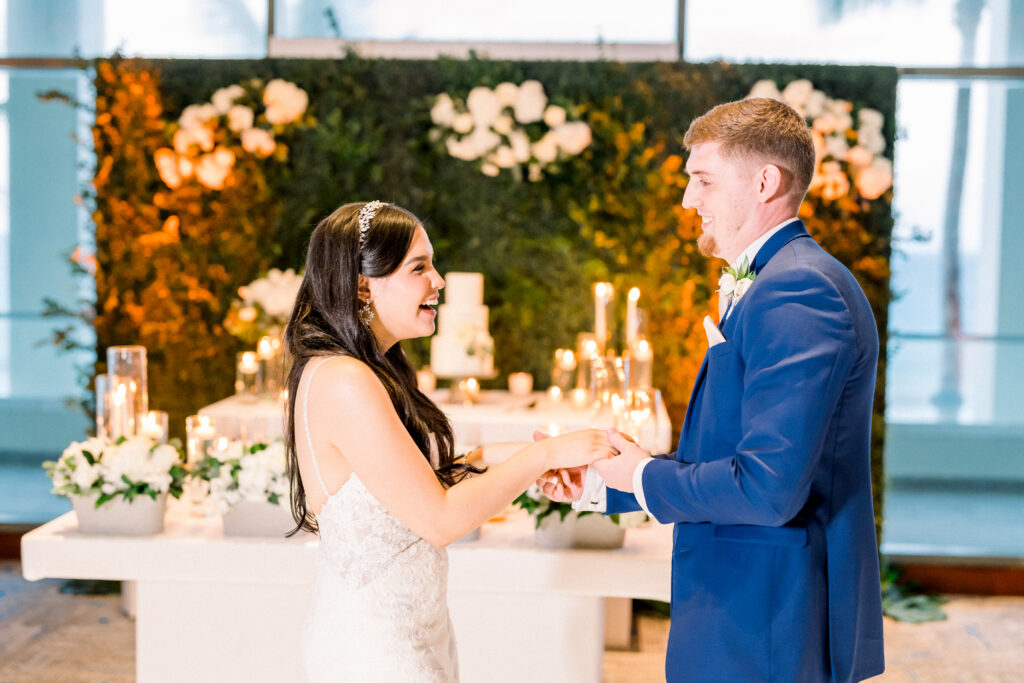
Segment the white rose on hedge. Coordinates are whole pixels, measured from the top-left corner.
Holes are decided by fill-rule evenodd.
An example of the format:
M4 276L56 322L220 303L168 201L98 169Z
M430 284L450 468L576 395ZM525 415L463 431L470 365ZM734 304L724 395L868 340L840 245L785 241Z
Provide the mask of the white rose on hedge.
M892 186L893 180L892 163L886 157L876 157L870 166L860 170L856 175L855 184L861 197L870 200L876 199L881 196Z
M470 144L464 141L461 141L453 137L449 137L446 141L446 147L450 156L466 161L471 161L477 159L478 155L476 149Z
M499 115L502 108L494 92L487 87L479 86L471 90L467 99L467 107L475 122L476 126L489 127Z
M274 79L267 84L263 94L263 101L267 108L265 114L268 121L273 124L287 124L300 118L308 106L308 94L293 83L278 79Z
M227 111L228 125L229 129L235 132L240 132L251 128L254 120L254 113L251 108L241 105L234 105Z
M452 126L453 130L458 133L463 134L467 133L473 130L475 121L472 115L468 113L462 113L457 115L453 121Z
M435 98L435 102L430 112L433 123L440 126L447 127L451 127L455 116L455 111L454 104L450 96L446 93L442 93Z
M195 167L195 174L198 181L207 188L218 190L222 189L227 178L231 170L231 165L223 163L225 156L212 153L201 156Z
M513 118L507 114L503 114L496 119L492 126L493 130L500 134L508 136L512 134L515 123Z
M486 175L490 177L495 177L499 175L500 169L494 164L489 162L485 162L481 167L481 171Z
M553 128L562 125L566 120L566 112L563 107L556 105L549 105L544 112L543 120L548 126Z
M557 160L559 143L557 134L553 131L549 131L538 142L531 144L531 151L534 158L542 164L547 164Z
M462 139L476 155L471 158L479 158L484 156L497 146L502 143L502 138L488 128L475 128L471 134Z
M877 155L883 152L886 147L885 139L880 130L871 128L862 129L858 133L858 144L866 149L873 154Z
M879 111L868 108L863 108L858 113L858 120L860 129L874 129L881 132L884 122L884 117Z
M205 105L190 105L185 108L179 118L178 123L181 128L189 129L200 128L204 126L206 122L219 115L216 109L213 105L207 104Z
M528 170L528 180L532 182L536 182L542 179L542 170L540 165L536 163L530 163Z
M515 154L510 146L502 145L495 150L492 156L491 161L499 167L502 168L510 168L517 163Z
M842 161L846 159L849 149L845 136L839 135L831 135L825 138L825 147L827 155L831 155L834 159Z
M530 123L541 120L547 104L547 99L541 83L535 80L527 80L520 86L514 106L515 119L521 123Z
M180 186L183 180L179 171L176 154L169 148L160 148L154 154L154 161L157 169L162 181L171 189L175 189Z
M781 99L781 95L775 82L766 78L755 83L746 99L758 98Z
M791 82L785 87L781 93L781 100L795 109L802 110L809 99L814 89L812 82L804 78Z
M516 161L519 163L526 163L531 157L530 140L524 131L520 130L514 130L509 137L509 142Z
M874 157L872 153L863 146L857 145L850 149L847 155L847 162L855 168L861 168L870 165Z
M824 111L825 104L827 99L825 93L819 90L813 90L804 106L804 115L812 119L821 115Z
M586 147L590 145L592 138L591 130L585 122L577 121L563 124L555 129L559 147L567 153L571 155L576 155L581 153Z
M239 85L235 84L217 90L212 96L211 101L218 114L224 114L228 112L235 101L245 95L245 90Z
M258 157L266 157L270 155L274 152L276 145L272 135L268 131L258 128L250 128L243 131L241 137L241 143L244 150Z
M494 91L499 103L503 107L509 107L514 106L518 96L519 88L516 84L509 82L503 82L497 85Z

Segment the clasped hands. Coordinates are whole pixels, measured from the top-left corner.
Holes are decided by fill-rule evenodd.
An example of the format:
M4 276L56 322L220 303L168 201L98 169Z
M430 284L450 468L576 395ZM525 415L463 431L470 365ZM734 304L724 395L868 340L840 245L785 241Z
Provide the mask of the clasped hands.
M606 433L610 445L617 454L595 461L591 464L609 487L626 492L633 492L633 474L636 467L640 462L649 457L649 453L643 449L629 436L610 428ZM587 465L549 470L537 480L536 485L550 499L556 502L569 502L579 499L583 491ZM538 431L533 434L534 441L549 438L547 434Z

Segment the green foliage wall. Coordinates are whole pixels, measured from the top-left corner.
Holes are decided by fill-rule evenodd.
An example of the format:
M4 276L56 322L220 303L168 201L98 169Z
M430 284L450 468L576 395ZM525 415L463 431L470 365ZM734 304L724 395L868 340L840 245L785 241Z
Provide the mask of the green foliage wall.
M713 308L719 262L709 262L692 248L700 219L679 206L685 186L681 139L691 120L716 104L745 97L757 80L770 77L780 85L803 77L831 96L880 111L885 117L884 134L890 150L894 134L896 75L894 69L798 65L652 64L533 62L369 60L351 56L338 60L186 61L102 61L96 64L96 176L92 197L97 234L97 299L84 314L96 327L98 352L115 343L142 343L150 349L151 406L169 410L175 431L181 431L184 416L231 393L237 341L225 332L222 321L237 290L271 266L301 269L308 237L316 222L343 202L377 199L398 203L425 220L442 271L483 271L501 386L507 372L528 371L545 387L554 348L574 345L575 333L592 328L591 282L608 279L616 284L621 308L629 285L642 287L658 354L654 382L663 388L677 431L705 345L698 321ZM245 177L220 193L168 193L152 162L155 150L168 144L168 127L187 105L208 101L216 89L255 78L291 80L309 93L311 123L291 133L286 162L261 166L238 164ZM516 182L508 173L488 178L474 164L453 158L430 136L433 96L443 92L464 98L473 86L538 79L550 98L576 104L593 131L594 141L580 156L540 182ZM891 214L889 193L876 201L809 198L802 212L814 236L858 276L873 305L884 350L887 324ZM876 476L881 477L885 363L879 367L874 453ZM427 340L406 344L416 365L426 364Z

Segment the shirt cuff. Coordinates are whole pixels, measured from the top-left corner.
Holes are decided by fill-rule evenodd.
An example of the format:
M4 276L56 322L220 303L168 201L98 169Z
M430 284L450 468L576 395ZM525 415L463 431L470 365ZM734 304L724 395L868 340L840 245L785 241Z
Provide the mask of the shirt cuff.
M572 508L578 512L605 512L607 508L607 486L594 467L588 467L584 484L584 489L580 498L572 502Z
M632 480L635 497L643 510L652 517L654 517L648 508L643 489L643 472L646 466L655 459L652 457L648 457L638 463L634 471Z

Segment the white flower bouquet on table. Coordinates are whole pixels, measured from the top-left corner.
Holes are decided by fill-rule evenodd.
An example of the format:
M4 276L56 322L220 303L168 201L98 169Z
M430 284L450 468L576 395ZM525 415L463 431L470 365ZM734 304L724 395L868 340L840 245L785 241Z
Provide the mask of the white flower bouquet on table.
M284 443L280 439L267 444L259 443L248 447L238 440L230 442L226 450L216 456L209 456L202 466L210 483L210 495L215 507L223 514L242 501L267 502L276 505L287 499L289 490Z
M573 510L570 503L555 502L546 497L537 486L533 485L513 502L531 515L535 519L536 545L549 548L590 548L609 549L621 547L626 529L638 526L649 519L644 511L607 515L597 512Z
M249 344L255 344L260 337L270 334L279 334L290 318L303 276L292 269L282 271L273 267L267 274L238 289L239 298L233 301L224 322L225 328L230 334Z
M505 81L493 89L482 86L473 88L464 102L444 92L436 96L430 114L435 127L431 136L443 142L450 156L466 161L479 162L481 173L494 178L504 169L509 169L517 179L540 180L545 172L557 171L557 163L582 153L592 143L592 133L587 123L569 117L578 118L575 107L550 104L541 83L535 80L528 80L519 85Z
M115 440L103 437L96 437L69 445L58 460L45 462L44 466L54 485L53 493L70 498L79 521L79 530L85 533L140 535L157 533L162 530L167 494L180 498L186 473L179 449L174 445L158 442L150 437L134 436Z
M279 439L268 444L259 443L248 446L237 440L230 441L198 463L192 475L209 481L209 494L213 504L223 517L226 535L272 535L286 532L294 526L288 504L289 484L284 442Z
M150 437L136 436L114 440L96 436L81 442L74 442L65 449L58 460L45 462L44 467L54 486L53 493L63 496L95 497L95 508L118 498L131 502L138 497L147 496L154 500L161 494L169 493L176 498L180 497L186 472L178 449L171 444L159 443Z

